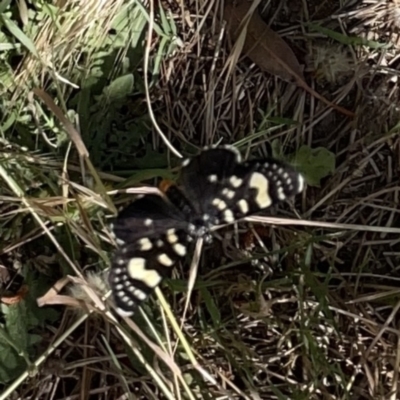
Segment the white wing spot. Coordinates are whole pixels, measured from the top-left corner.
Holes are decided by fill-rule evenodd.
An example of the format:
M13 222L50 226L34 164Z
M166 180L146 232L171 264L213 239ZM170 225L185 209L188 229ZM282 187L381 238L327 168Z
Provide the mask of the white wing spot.
M123 239L115 238L115 240L117 244L117 245L122 246L125 244L125 241L121 240Z
M233 199L235 195L235 192L226 188L224 189L223 189L222 193L225 197L229 199Z
M281 200L285 200L286 198L286 196L282 187L279 187L278 190L278 198Z
M159 248L163 246L164 244L165 243L161 240L158 240L156 243L157 247L159 247Z
M243 214L247 214L249 210L249 207L247 202L244 198L237 203L237 204L240 210Z
M272 164L272 168L273 170L277 170L278 168L277 164Z
M120 265L124 265L125 264L125 260L123 258L119 258L118 260L117 258L117 264Z
M145 268L146 260L143 258L137 258L130 259L127 269L130 278L143 282L147 287L154 288L161 282L162 278L156 270L148 270Z
M289 178L289 175L286 171L283 175L284 180L285 179Z
M223 214L224 221L227 223L230 223L234 222L234 216L232 211L228 209L229 210L225 210Z
M272 201L269 192L269 181L265 176L257 172L255 172L251 175L249 183L249 187L256 190L257 192L254 199L257 204L260 208L265 208L271 205Z
M118 284L116 285L115 286L115 290L119 290L123 289L123 285L122 284Z
M176 230L172 228L172 229L167 230L166 235L167 241L171 244L176 243L178 241L178 237L175 232L176 232Z
M237 188L241 186L243 182L244 181L236 176L232 176L229 180L229 181L233 187Z
M196 231L196 227L195 225L190 223L188 226L188 231L190 234L194 234Z
M202 217L203 221L207 221L210 220L210 215L206 213L205 215L204 213Z
M173 260L171 260L165 253L158 256L157 259L162 265L169 267L173 265L174 264Z
M298 179L298 193L302 192L304 188L304 180L303 176L299 174Z
M147 296L146 293L139 289L133 286L131 286L130 291L135 297L142 301L143 300L145 300Z
M153 246L151 242L148 238L143 238L139 240L138 243L140 247L139 250L142 251L146 251L150 250Z
M282 167L278 169L278 173L281 174L282 174L284 170L283 169Z
M153 222L153 220L149 218L147 218L146 220L145 218L144 225L146 226L150 226Z
M119 315L123 318L126 318L132 316L134 314L133 311L127 311L122 309L118 307L117 306L116 310Z
M222 200L218 198L216 198L212 201L212 205L216 206L218 209L222 211L223 210L227 208L227 204Z
M293 184L292 183L292 179L290 178L289 178L286 180L286 184L289 185Z
M189 164L191 160L188 158L189 159L185 159L182 163L182 166L185 167L187 167Z
M174 251L180 256L182 257L186 255L186 247L183 245L179 243L177 243L173 245L173 247Z
M207 178L209 182L214 183L218 181L218 179L217 175L213 174L213 175L208 176L208 178Z

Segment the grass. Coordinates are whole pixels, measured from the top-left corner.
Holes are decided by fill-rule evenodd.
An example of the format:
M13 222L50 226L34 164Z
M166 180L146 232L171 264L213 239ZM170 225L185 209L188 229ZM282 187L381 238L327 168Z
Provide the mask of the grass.
M399 306L398 127L399 122L397 60L398 6L388 1L351 4L302 2L298 8L279 2L261 3L259 13L289 45L302 66L307 84L327 100L355 113L353 119L314 97L302 87L281 80L239 53L220 18L221 2L145 4L120 0L53 3L0 1L1 40L0 207L1 238L0 255L0 399L112 399L122 398L165 399L399 399L398 376L400 358L397 314ZM193 154L204 145L220 142L236 144L245 155L272 155L292 161L306 176L308 187L292 206L285 205L216 233L214 244L196 249L132 320L117 320L110 306L104 279L115 244L107 226L118 207L128 204L134 194L152 191L159 178L174 178L181 156ZM253 267L251 259L261 259L260 267Z

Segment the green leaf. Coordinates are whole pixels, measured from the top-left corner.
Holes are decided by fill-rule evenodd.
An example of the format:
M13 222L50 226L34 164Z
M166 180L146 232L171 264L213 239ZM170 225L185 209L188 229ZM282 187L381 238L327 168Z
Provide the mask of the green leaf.
M283 156L283 150L281 142L279 139L274 139L271 143L271 145L272 157L277 158L282 158Z
M34 55L34 56L38 57L38 54L34 44L25 34L7 15L3 14L1 15L0 16L0 20L2 23L14 37Z
M103 92L109 102L113 102L113 101L125 98L132 93L134 86L134 79L133 74L128 74L119 77L112 81L108 86L104 88Z
M361 46L365 46L374 49L387 49L393 46L391 43L381 43L363 38L361 37L349 36L332 30L321 26L317 24L308 24L311 31L317 31L338 42L346 45Z
M0 2L0 13L2 13L6 11L6 10L9 6L11 2L11 0L4 0Z
M4 328L0 326L0 383L6 383L15 378L19 374L26 368L26 364L18 355L17 351L10 345L8 341L4 336Z
M21 301L15 304L8 306L8 311L5 316L7 331L12 339L14 344L20 353L26 353L28 349L28 328L27 321L28 315L27 310L25 305L25 301Z
M201 288L200 291L201 289L202 296L205 302L206 307L212 319L213 323L215 327L219 327L221 323L221 315L217 306L214 300L209 291L205 288Z
M291 163L295 165L303 175L308 185L319 187L321 179L322 179L335 171L335 154L322 147L312 149L304 144L296 153L290 157Z
M135 166L140 169L152 169L163 168L167 166L168 162L167 153L160 153L153 150L151 144L146 144L146 152L144 156L135 160Z

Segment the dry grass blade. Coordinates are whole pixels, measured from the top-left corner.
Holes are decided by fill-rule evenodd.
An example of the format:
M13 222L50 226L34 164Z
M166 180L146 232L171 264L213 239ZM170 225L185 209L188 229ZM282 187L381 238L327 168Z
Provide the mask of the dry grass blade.
M387 233L400 234L400 228L380 226L374 226L355 224L329 223L329 222L286 219L281 218L258 216L254 216L252 217L246 217L246 221L277 225L292 225L307 226L323 228L334 229L340 229L360 231L373 232L383 232Z
M69 120L65 117L60 108L56 105L52 99L46 92L38 88L36 88L32 91L46 104L62 123L66 129L72 141L75 145L81 157L89 157L89 154L82 140L81 136Z
M96 171L89 158L89 154L79 132L75 128L71 122L65 117L61 109L57 106L53 100L44 90L37 88L33 89L33 91L51 110L57 117L64 126L70 137L72 141L75 145L77 149L80 156L85 160L88 167L99 188L99 190L105 198L110 209L113 213L117 212L113 203L107 194L106 190L101 180Z

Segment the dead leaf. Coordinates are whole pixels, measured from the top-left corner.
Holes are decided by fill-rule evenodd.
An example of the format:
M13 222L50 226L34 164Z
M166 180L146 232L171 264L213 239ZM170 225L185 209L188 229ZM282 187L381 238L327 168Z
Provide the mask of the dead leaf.
M18 303L23 300L29 291L29 287L27 285L23 285L17 292L15 295L11 296L2 296L0 299L1 302L7 305L17 304Z
M281 78L283 80L295 83L316 98L344 115L354 118L354 113L332 102L321 95L308 85L305 80L301 66L290 48L283 39L267 26L258 14L256 8L260 0L255 0L251 3L246 0L237 0L240 4L234 5L233 0L227 0L224 10L224 16L227 22L228 30L236 42L235 45L239 51L237 51L247 56L262 69ZM232 58L237 61L237 54Z
M243 42L242 54L247 56L264 71L277 76L286 81L292 82L300 79L304 80L302 68L293 52L286 42L266 24L255 10L249 19L246 17L252 6L252 3L245 0L241 0L238 5L234 5L232 0L230 0L225 4L224 15L228 25L228 30L234 40L239 39L239 36L243 34L247 36Z

